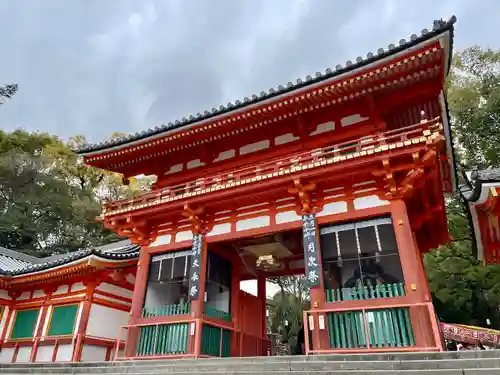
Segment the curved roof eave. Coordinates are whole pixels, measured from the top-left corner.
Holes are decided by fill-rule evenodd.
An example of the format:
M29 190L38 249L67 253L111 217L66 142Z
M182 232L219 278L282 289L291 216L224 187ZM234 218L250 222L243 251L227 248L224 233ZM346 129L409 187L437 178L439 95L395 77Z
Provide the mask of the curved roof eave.
M311 87L355 70L394 56L447 32L451 32L451 38L453 38L453 28L457 18L453 15L448 21L438 20L434 21L432 32L424 29L419 37L414 33L409 41L401 39L398 47L391 44L387 50L380 48L376 54L368 53L366 58L358 57L355 64L348 60L344 66L339 65L333 70L329 68L323 73L317 72L314 77L308 75L305 80L298 79L296 84L290 82L285 86L279 85L277 89L271 88L268 92L262 91L260 95L254 94L251 98L245 97L243 101L238 100L225 106L221 105L218 109L214 108L210 111L206 110L203 114L198 113L167 124L122 138L106 141L93 145L87 145L75 151L81 155L91 155L106 150L114 149L139 142L152 137L162 136L176 129L193 126L205 121L210 120L237 110L244 109L295 91ZM451 64L451 56L448 60L447 72ZM452 44L451 40L450 45L450 53Z
M94 257L100 260L109 261L117 261L130 260L138 258L140 246L134 245L129 245L128 251L123 253L117 253L109 251L104 251L97 249L82 250L71 253L64 257L43 263L34 264L18 269L10 271L8 270L0 270L0 274L5 276L16 277L41 273L54 270L71 265L77 264L84 260Z
M472 202L477 202L481 195L484 184L496 183L500 183L500 168L491 168L483 170L477 170L472 172L469 178L466 179L466 183L459 186L460 193L467 201Z

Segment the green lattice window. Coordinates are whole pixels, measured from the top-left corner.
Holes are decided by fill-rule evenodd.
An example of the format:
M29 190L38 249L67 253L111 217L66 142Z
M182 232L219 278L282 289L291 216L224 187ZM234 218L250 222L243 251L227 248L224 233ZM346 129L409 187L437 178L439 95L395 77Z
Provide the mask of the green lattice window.
M79 306L75 304L71 305L58 306L54 307L52 313L48 332L48 336L54 336L69 335L73 334L77 311Z
M11 338L14 339L32 338L39 313L39 309L31 309L29 310L20 310L16 312L15 316L15 320L11 334Z

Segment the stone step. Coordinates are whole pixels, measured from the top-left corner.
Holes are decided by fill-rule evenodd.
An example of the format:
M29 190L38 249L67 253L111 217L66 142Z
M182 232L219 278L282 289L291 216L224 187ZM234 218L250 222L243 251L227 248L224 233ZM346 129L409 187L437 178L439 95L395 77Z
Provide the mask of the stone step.
M259 375L289 375L306 374L335 375L411 375L415 374L424 375L500 375L500 369L495 368L491 369L485 368L483 369L444 369L422 370L394 370L390 371L382 370L351 370L329 371L271 371L259 372ZM206 372L205 375L255 375L257 372L246 370L240 371L226 371ZM127 372L126 375L143 375L145 372ZM192 372L174 372L178 375L187 375L192 374ZM126 374L123 372L117 372L111 373L108 375L121 375ZM28 374L36 375L38 372L29 372ZM94 375L91 373L82 373L82 375ZM67 374L71 374L72 372L69 368ZM10 373L2 373L6 375L15 375Z
M350 354L344 355L340 354L311 356L283 356L261 357L243 357L221 358L197 359L181 359L143 360L112 362L51 363L36 363L32 364L22 363L13 364L7 363L0 364L0 369L5 369L21 367L39 368L40 367L48 368L69 367L73 368L102 367L129 367L152 366L171 364L179 364L202 365L207 364L226 365L233 364L239 366L243 366L261 363L288 362L292 363L315 362L352 362L397 361L401 362L406 361L452 360L461 359L485 359L500 358L500 350L489 350L485 351L438 352L424 353L401 353L379 354Z
M500 369L500 358L486 358L484 359L453 359L418 361L327 361L279 362L265 362L248 364L244 366L233 362L220 363L212 363L208 361L164 361L160 364L152 365L145 363L139 366L116 366L112 365L102 366L75 367L69 366L58 366L36 367L27 365L2 369L0 373L19 374L33 373L40 374L64 374L68 373L79 374L112 374L119 373L126 374L139 372L143 374L172 374L188 372L208 374L217 371L227 373L236 373L250 370L254 373L260 373L271 372L275 373L283 371L298 372L365 371L381 371L385 372L419 370L419 371L434 370L490 369Z

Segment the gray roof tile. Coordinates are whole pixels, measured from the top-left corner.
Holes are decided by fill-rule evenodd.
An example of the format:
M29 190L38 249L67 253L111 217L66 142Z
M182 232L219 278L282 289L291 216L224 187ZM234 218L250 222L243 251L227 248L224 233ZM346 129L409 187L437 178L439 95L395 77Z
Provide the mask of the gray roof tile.
M489 168L484 170L477 170L470 172L470 177L465 178L466 182L459 186L459 190L462 196L467 200L473 202L478 200L481 194L482 184L485 183L500 182L500 168Z
M0 248L0 274L11 276L17 276L45 270L72 262L93 255L112 260L124 260L137 258L139 254L140 246L132 244L127 240L92 248L79 250L75 252L57 255L44 258L37 258L31 257L33 261L24 260L25 255L11 250ZM15 254L20 255L17 258Z

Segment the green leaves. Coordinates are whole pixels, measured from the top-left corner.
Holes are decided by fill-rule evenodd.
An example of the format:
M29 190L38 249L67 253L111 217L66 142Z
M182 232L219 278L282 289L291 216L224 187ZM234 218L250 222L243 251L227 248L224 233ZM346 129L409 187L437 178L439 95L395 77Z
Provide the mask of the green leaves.
M103 227L95 218L100 214L102 200L111 196L116 199L130 193L128 187L121 186L121 178L115 174L87 167L81 162L66 144L56 137L41 133L31 133L19 130L10 133L0 132L0 213L0 246L40 256L60 252L69 252L84 247L103 244L117 239L116 235ZM84 142L84 137L76 137L68 142Z
M468 220L466 203L458 196L447 197L448 226L454 241L448 245L424 255L424 263L435 307L439 317L446 322L472 324L485 326L488 318L493 327L500 328L500 319L498 309L500 302L500 265L485 265L477 260L473 251L473 234ZM500 52L474 46L462 52L457 53L453 60L453 67L447 83L447 94L458 154L461 165L465 170L500 166Z
M18 85L16 84L7 84L9 85L0 86L0 105L4 104L6 100L10 99L16 93L18 89Z
M500 155L498 149L498 145L500 141L500 51L484 50L477 46L475 46L455 55L453 65L448 84L448 99L450 106L450 114L457 139L460 159L469 168L474 167L483 168L487 166L500 166Z

